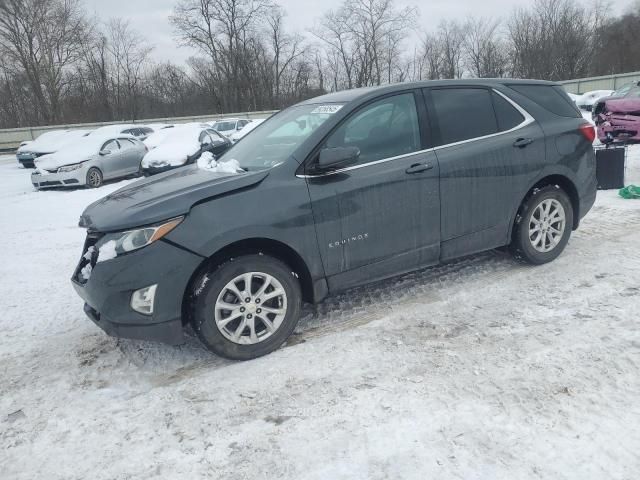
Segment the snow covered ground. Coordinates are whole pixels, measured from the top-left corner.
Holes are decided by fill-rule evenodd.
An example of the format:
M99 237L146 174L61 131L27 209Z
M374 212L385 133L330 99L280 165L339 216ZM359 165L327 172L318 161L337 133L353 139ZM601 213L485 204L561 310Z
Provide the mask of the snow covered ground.
M109 338L85 318L69 279L81 252L84 232L75 225L85 205L126 183L110 184L98 190L34 192L27 172L14 162L0 162L0 313L0 479L199 479L446 479L635 479L640 468L640 201L618 199L615 191L599 192L596 205L571 240L566 252L554 263L535 268L518 265L506 254L490 252L345 293L307 311L290 344L265 358L238 364L211 356L194 340L180 347ZM627 180L640 185L640 147L631 148Z

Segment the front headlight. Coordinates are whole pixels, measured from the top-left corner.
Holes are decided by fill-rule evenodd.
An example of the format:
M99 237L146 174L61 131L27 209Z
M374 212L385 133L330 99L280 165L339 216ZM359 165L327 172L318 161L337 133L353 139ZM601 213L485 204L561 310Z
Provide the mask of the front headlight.
M58 168L57 172L60 173L68 172L76 170L81 168L82 167L82 163L76 163L78 164L74 164L65 166Z
M118 256L144 247L162 238L180 224L185 217L181 216L159 224L128 231L115 233L106 235L100 240L96 246L98 250L98 262L109 260Z

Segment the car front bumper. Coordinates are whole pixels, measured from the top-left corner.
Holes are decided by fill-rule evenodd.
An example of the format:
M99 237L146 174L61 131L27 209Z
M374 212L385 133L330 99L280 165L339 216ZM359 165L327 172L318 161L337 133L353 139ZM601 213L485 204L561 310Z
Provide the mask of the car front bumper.
M152 340L175 345L184 343L182 315L183 298L192 275L204 258L161 240L139 250L105 261L96 263L97 254L87 255L88 250L98 241L98 236L88 235L81 259L72 277L73 286L85 303L84 311L90 319L110 336L135 339ZM134 311L130 305L133 292L152 285L157 285L152 314L146 315ZM91 272L86 280L80 272L88 264L92 265Z
M26 168L35 168L34 156L30 154L26 154L22 153L24 154L16 154L16 159L17 157L18 162Z
M59 173L49 173L43 174L36 171L31 174L31 181L34 187L38 189L45 188L73 187L84 186L86 185L86 175L87 169L85 165L80 168L72 171Z

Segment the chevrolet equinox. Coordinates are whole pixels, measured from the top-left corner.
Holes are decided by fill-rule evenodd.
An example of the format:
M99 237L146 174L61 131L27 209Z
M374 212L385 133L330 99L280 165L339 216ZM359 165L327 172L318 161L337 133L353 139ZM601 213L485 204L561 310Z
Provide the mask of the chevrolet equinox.
M596 133L559 85L548 82L504 79L408 83L330 93L292 106L271 117L217 160L236 169L207 169L193 165L137 181L89 205L81 216L80 226L88 229L84 249L72 280L88 316L109 335L181 344L187 323L209 350L230 359L250 359L274 351L290 336L298 321L302 302L318 302L339 291L480 251L508 246L517 258L534 265L546 263L560 255L580 220L593 205L596 195L595 159L592 144Z

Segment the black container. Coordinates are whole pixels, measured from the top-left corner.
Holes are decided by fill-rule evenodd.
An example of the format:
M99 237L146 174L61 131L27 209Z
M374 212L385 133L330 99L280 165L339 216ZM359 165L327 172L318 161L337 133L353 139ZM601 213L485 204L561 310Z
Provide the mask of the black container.
M599 189L618 189L624 187L625 159L625 153L626 149L624 147L620 148L608 148L596 150L596 174Z

